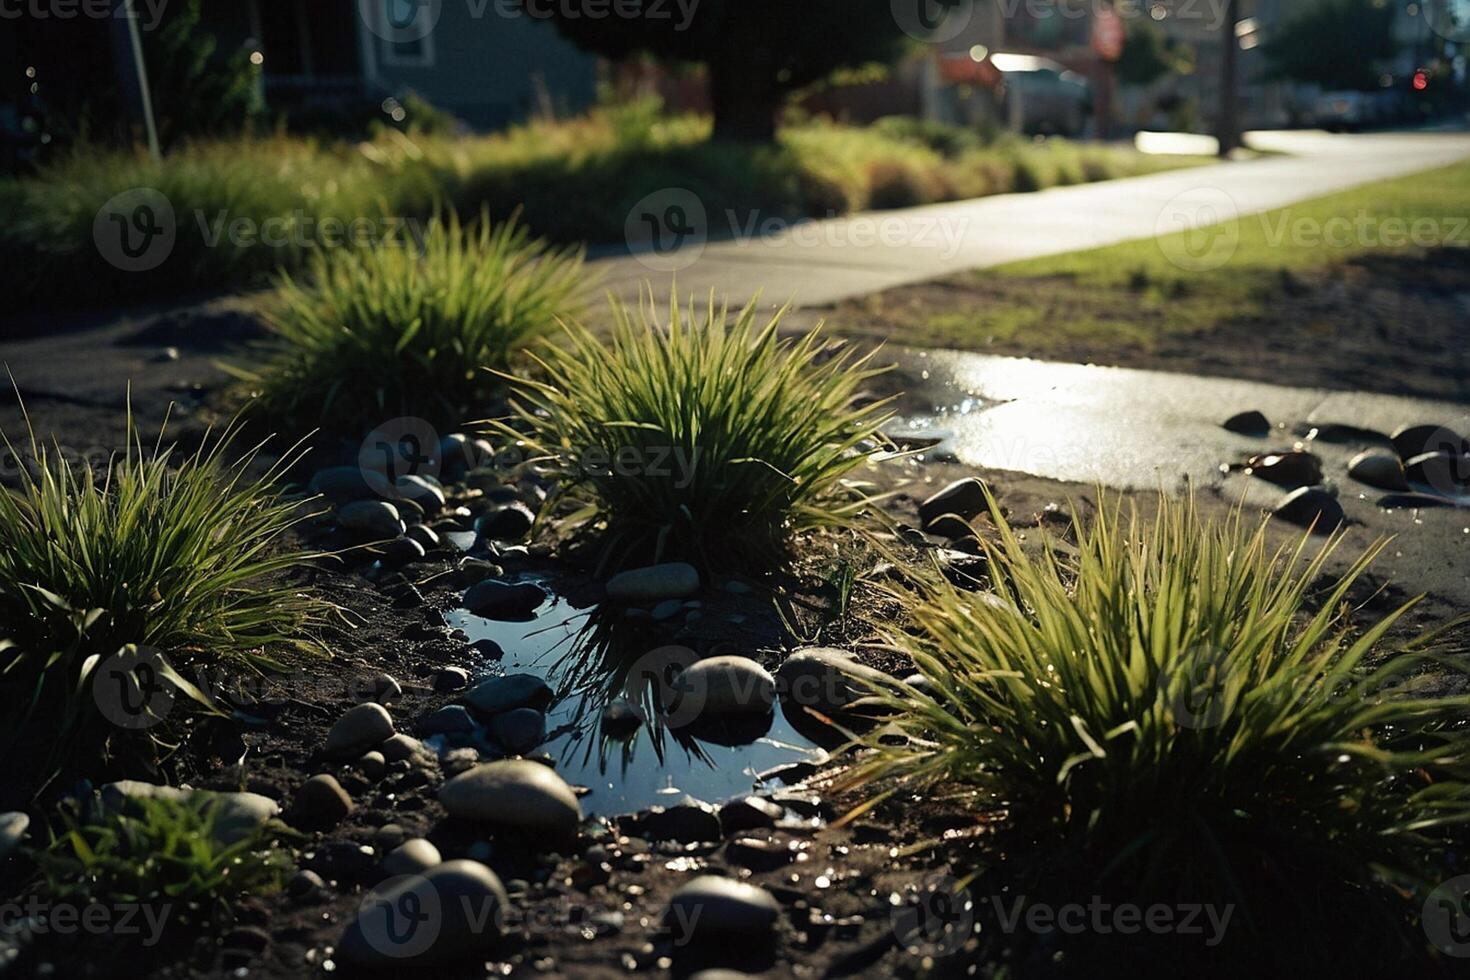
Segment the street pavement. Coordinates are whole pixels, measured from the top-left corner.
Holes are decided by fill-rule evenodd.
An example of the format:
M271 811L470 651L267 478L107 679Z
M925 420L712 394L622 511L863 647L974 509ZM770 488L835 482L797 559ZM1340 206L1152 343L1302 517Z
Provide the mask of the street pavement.
M759 292L767 302L817 306L967 270L1106 245L1223 222L1376 181L1445 166L1470 157L1470 132L1419 132L1339 135L1308 131L1250 133L1251 146L1276 155L1105 182L784 225L764 215L753 223L715 212L687 190L672 188L649 197L630 217L630 227L657 226L667 246L679 240L673 229L692 230L682 248L610 255L594 261L605 289L630 300L647 284L658 297L667 297L674 281L680 294L703 296L711 290L740 302Z

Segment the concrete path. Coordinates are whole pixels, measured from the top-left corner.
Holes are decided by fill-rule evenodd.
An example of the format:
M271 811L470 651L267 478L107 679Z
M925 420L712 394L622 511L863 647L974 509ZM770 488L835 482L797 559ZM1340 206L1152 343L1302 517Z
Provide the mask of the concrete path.
M1383 395L1286 387L1253 382L1151 371L1049 362L948 351L907 350L897 353L904 415L888 427L895 436L943 440L920 461L952 462L993 472L1003 490L1006 471L1113 489L1180 491L1189 483L1268 510L1286 493L1281 488L1224 468L1256 453L1303 447L1322 458L1326 486L1335 489L1350 521L1353 548L1361 548L1379 536L1395 536L1378 567L1411 592L1431 592L1466 609L1470 603L1470 496L1458 507L1380 507L1385 493L1347 477L1347 463L1358 451L1383 445L1369 435L1332 433L1330 425L1391 434L1402 425L1430 424L1470 433L1470 405ZM1275 426L1269 436L1249 437L1225 430L1220 423L1229 416L1252 409L1262 411Z
M1290 154L1045 191L806 222L772 235L751 235L722 214L708 212L694 195L672 189L648 199L646 215L695 230L688 246L666 253L623 254L597 260L606 288L625 297L636 297L640 284L652 283L657 294L667 297L672 276L682 293L702 295L711 290L743 301L757 291L776 304L790 299L802 306L820 305L961 271L1147 237L1258 213L1374 181L1445 166L1470 157L1470 133L1429 132L1341 135L1313 132L1266 132L1250 136L1256 148Z

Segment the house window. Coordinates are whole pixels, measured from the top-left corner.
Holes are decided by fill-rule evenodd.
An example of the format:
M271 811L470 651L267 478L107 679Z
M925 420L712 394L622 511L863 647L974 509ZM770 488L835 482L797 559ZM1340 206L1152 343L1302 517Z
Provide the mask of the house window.
M378 20L373 32L382 40L382 60L385 65L400 67L431 67L434 63L433 29L440 10L439 0L380 0L372 5Z

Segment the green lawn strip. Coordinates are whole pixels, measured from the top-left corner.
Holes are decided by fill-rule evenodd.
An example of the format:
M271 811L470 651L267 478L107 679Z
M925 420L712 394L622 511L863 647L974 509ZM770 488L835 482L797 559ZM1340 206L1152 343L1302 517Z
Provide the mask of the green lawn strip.
M1422 250L1428 245L1470 245L1470 162L1373 184L1238 220L1239 240L1233 255L1221 267L1201 272L1179 267L1170 258L1171 246L1198 232L1182 232L1171 240L1145 239L967 273L967 285L984 289L988 299L975 308L934 310L912 324L915 342L968 348L1022 337L1039 354L1056 345L1078 340L1104 340L1148 348L1164 336L1208 332L1230 319L1260 312L1301 280L1368 253Z

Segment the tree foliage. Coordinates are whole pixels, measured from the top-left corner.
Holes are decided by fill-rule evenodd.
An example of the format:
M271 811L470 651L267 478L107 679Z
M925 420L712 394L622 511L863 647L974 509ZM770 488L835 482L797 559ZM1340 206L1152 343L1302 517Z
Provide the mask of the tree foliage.
M1377 0L1316 0L1302 8L1272 34L1263 46L1273 77L1320 85L1327 90L1362 90L1376 87L1381 73L1374 63L1396 54L1397 44L1392 31L1397 5Z
M626 5L617 5L609 16L591 20L581 9L556 4L548 11L563 35L586 50L615 60L644 53L667 62L703 63L709 70L716 138L770 140L774 133L774 113L788 93L826 78L837 68L894 60L909 39L891 0L703 0L693 5L641 2L619 15ZM925 3L914 0L917 7L936 12L951 5L953 0Z
M1196 54L1191 46L1172 38L1167 38L1159 28L1148 22L1138 22L1129 28L1121 55L1116 64L1117 79L1125 84L1146 86L1171 73L1186 73L1192 70Z

